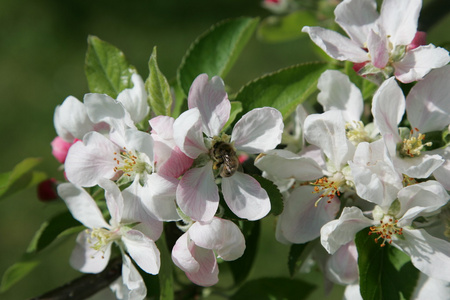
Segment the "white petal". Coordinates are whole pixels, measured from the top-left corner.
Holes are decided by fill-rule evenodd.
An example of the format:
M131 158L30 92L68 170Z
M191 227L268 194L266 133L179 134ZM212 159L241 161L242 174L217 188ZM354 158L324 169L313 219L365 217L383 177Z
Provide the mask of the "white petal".
M394 161L397 170L412 178L425 178L429 177L432 173L444 163L444 159L439 155L430 155L425 153L420 155L412 158L411 157L399 158L397 157Z
M284 126L282 115L278 110L268 107L254 109L244 115L236 124L233 129L231 136L231 142L234 142L237 149L250 153L258 153L267 151L275 148L281 141L281 137Z
M380 131L382 135L389 133L393 134L399 143L400 139L398 131L398 125L402 118L405 111L405 98L402 91L396 82L394 77L392 77L383 82L383 83L376 92L373 98L372 114L374 118L374 122Z
M402 60L393 64L395 68L395 75L398 80L404 83L408 83L422 79L431 69L439 68L445 66L450 60L449 53L445 49L438 47L437 49L434 45L430 44L425 46L420 46L412 50L406 52L406 53Z
M319 178L323 176L323 172L321 168L314 160L307 157L301 157L289 151L283 150L271 150L266 153L258 157L255 162L255 166L259 168L259 169L279 178L294 178L300 181L306 181Z
M194 168L186 172L182 178L177 188L176 195L177 203L182 211L193 220L207 222L211 220L217 211L219 200L218 188L215 181L212 169L212 162L209 162L207 165L201 168Z
M340 200L336 197L330 199L331 203L327 203L328 199L321 199L316 207L315 205L320 195L313 193L314 190L312 186L301 186L292 191L285 203L283 211L278 220L278 225L283 236L292 243L299 244L305 243L319 237L321 227L335 218L340 208Z
M367 37L371 28L373 27L375 22L378 18L378 13L376 9L376 2L373 0L352 0L348 1L344 1L338 4L334 12L336 17L335 19L336 23L340 25L350 37L354 41L363 46L367 40Z
M209 152L205 146L203 138L202 125L202 119L198 108L193 108L186 111L179 116L175 121L173 127L174 134L174 138L175 142L180 149L187 155L192 158L196 158L200 154Z
M404 227L403 234L404 239L396 239L392 244L410 256L413 265L422 272L431 277L439 280L450 281L450 243L432 236L422 229L410 230Z
M122 237L122 241L125 243L127 251L131 257L141 269L148 273L153 274L158 274L160 267L160 253L154 242L140 232L136 230L130 230Z
M344 297L343 295L343 300L363 300L363 299L360 293L360 287L358 283L357 284L349 285L345 288Z
M442 185L436 181L429 180L429 181L424 182L408 186L402 189L398 194L398 199L401 205L398 215L403 216L403 217L399 222L400 226L410 225L414 218L422 214L423 214L435 211L447 203L450 197ZM414 212L409 211L414 208Z
M122 276L112 284L111 283L110 288L115 294L118 299L137 300L144 300L147 294L147 289L145 284L140 274L137 270L132 263L130 258L125 254L121 257L123 258L122 271Z
M84 231L79 233L77 237L77 242L73 251L70 258L70 263L73 268L80 271L84 273L99 273L105 269L109 261L110 256L111 252L111 247L112 243L108 244L104 252L92 248L90 247L98 241L93 239L88 232ZM88 240L93 241L89 244Z
M424 133L428 132L441 130L450 124L450 101L448 101L448 96L450 93L450 65L448 65L432 71L422 80L416 83L406 98L406 109L409 120L411 124L411 128L418 128L420 132Z
M197 246L207 249L215 250L219 257L228 261L235 260L243 255L245 248L245 239L239 228L231 221L214 217L210 223L203 223L197 222L192 225L189 230L190 238L194 241Z
M306 26L302 28L302 32L305 32L309 34L312 41L333 58L342 61L349 61L359 63L364 62L369 60L367 52L362 49L362 45L360 45L356 42L348 38L343 36L337 32L318 27L312 27Z
M377 68L382 69L386 66L389 60L388 41L382 30L379 34L374 32L374 30L370 30L368 38L367 47L371 57L371 61L373 65Z
M146 155L149 160L153 166L154 161L153 146L154 143L151 135L145 132L134 129L127 129L125 132L125 145L127 149L131 150L135 150Z
M349 77L340 72L335 70L327 70L320 76L317 87L320 91L317 97L319 103L323 106L325 111L334 109L344 111L344 118L346 122L353 121L359 121L363 110L363 100L361 92L354 84L350 82Z
M92 122L89 118L85 106L78 99L72 96L68 96L61 105L56 107L54 115L54 124L57 134L67 142L72 142L75 138L82 139L84 135L88 132L93 130L94 126Z
M162 138L165 139L172 139L173 137L173 124L175 120L174 118L168 116L164 116L160 115L149 120L149 123L152 129L152 134L156 134Z
M144 119L148 115L150 108L147 101L147 94L145 88L144 83L141 77L137 74L133 74L131 78L133 84L133 88L122 90L124 91L120 92L116 100L121 103L128 112L132 120L137 123Z
M193 256L190 249L196 246L190 239L187 231L179 237L176 242L172 250L171 256L174 263L176 265L181 269L186 272L196 272L199 270L200 266Z
M331 221L323 226L320 233L321 235L321 241L322 245L330 254L334 254L341 246L349 242L354 239L356 233L363 229L372 225L373 221L365 217L360 209L356 207L345 207L339 219Z
M84 96L84 103L87 109L87 112L91 120L95 123L105 122L117 129L122 128L128 127L135 128L134 124L129 114L125 109L122 104L105 94L90 93Z
M413 295L412 295L411 299L418 300L427 300L431 298L434 299L444 299L450 295L450 282L445 281L436 279L429 277L422 273L420 273L419 279Z
M110 223L114 226L118 225L121 222L124 209L124 200L122 196L121 192L118 186L113 182L109 180L105 179L100 179L99 184L105 191L105 195L107 206L111 216L111 219Z
M87 227L92 228L97 228L101 227L105 228L109 228L109 226L104 219L102 213L95 202L89 194L82 188L77 186L70 183L63 183L59 184L57 188L59 196L64 200L73 217L82 223Z
M119 147L102 135L96 132L89 132L84 137L83 142L79 141L72 145L69 150L65 163L65 169L68 180L79 185L88 187L96 185L101 177L109 179L113 178L116 174L114 170L116 163L114 160L116 152L119 152Z
M390 39L394 46L401 45L407 45L411 43L417 31L417 24L422 4L422 0L384 0L380 12L380 21L381 25Z
M188 97L188 105L189 109L196 107L198 108L203 121L203 131L208 137L218 136L221 130L228 120L230 115L231 105L226 92L223 80L217 76L212 77L210 81L208 81L208 74L202 74L197 76L197 77L191 85Z
M254 178L247 174L236 172L233 176L224 178L222 178L222 192L225 200L232 212L238 216L238 217L250 220L257 220L263 218L269 213L271 206L269 198L266 192Z
M321 114L317 114L309 115L305 121L305 137L308 142L322 149L325 154L333 165L336 170L341 170L352 157L355 149L351 142L347 140L345 130L345 124L341 111L332 110Z
M355 243L351 241L338 249L328 260L326 266L326 273L329 278L335 282L342 285L353 284L357 283L359 275L358 270L358 263L357 265L358 254Z

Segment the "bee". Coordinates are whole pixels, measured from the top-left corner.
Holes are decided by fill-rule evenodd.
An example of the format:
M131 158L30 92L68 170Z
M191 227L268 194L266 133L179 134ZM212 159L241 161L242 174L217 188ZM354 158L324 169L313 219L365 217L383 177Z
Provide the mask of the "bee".
M240 166L240 163L233 146L225 142L219 141L214 144L211 150L211 156L214 160L213 169L217 169L221 168L220 173L219 173L221 177L230 177L237 171Z

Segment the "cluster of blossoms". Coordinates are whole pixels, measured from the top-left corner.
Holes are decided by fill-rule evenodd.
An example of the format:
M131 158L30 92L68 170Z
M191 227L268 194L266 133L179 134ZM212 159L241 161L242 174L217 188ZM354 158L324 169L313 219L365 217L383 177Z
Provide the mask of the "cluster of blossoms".
M133 88L122 91L116 100L104 94L86 94L82 102L71 96L55 109L54 121L58 136L52 143L55 156L63 163L66 177L69 182L60 184L57 189L60 196L66 203L74 217L88 228L78 235L77 243L70 260L73 267L83 272L98 273L105 269L111 255L112 245L117 245L123 259L122 276L111 287L118 298L131 299L143 299L146 294L146 286L130 258L144 271L151 274L158 274L160 266L160 254L155 242L161 236L164 222L182 221L180 228L186 232L179 237L172 250L172 261L184 272L191 281L202 286L214 285L218 280L217 256L224 260L234 260L242 256L245 249L245 239L238 226L232 221L221 218L219 190L230 210L239 218L251 220L261 219L269 213L271 206L267 193L255 179L241 170L238 154L243 153L256 154L274 149L280 142L283 129L283 120L280 112L273 108L266 107L250 111L237 121L229 136L224 130L230 115L231 106L222 79L216 76L210 79L206 74L199 75L192 84L188 97L188 109L176 119L166 116L159 116L149 119L149 108L143 80L135 73L132 77ZM103 190L110 222L106 222L96 200L84 189L97 187L96 196Z

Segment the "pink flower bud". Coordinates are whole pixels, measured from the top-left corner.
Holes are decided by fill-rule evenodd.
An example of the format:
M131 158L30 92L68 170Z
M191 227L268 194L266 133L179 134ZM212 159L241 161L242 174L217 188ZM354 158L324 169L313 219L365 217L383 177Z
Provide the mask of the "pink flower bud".
M52 154L60 163L64 163L69 149L78 139L76 139L71 143L64 140L60 137L58 136L54 138L55 139L51 142L52 150Z
M409 45L408 44L407 50L411 50L416 48L422 45L426 45L426 32L421 31L417 31L413 39Z

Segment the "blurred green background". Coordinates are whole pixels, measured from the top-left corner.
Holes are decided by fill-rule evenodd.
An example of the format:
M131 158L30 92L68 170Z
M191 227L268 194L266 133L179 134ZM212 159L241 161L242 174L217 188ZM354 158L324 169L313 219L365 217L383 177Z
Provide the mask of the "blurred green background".
M149 75L147 65L153 46L158 46L158 62L161 70L169 79L173 78L185 52L194 39L215 23L228 18L243 16L265 17L271 14L261 7L261 0L162 0L158 1L74 0L0 0L0 88L1 96L0 121L1 153L0 172L7 172L26 157L42 157L44 162L37 168L52 177L62 180L59 164L51 155L50 143L56 134L53 127L53 109L70 94L81 100L88 89L84 74L84 57L87 45L87 36L92 34L114 45L123 51L131 64L135 66L144 79ZM34 233L47 218L66 208L62 203L45 204L38 201L34 188L0 201L0 274L21 257ZM305 34L303 38L276 44L264 43L253 37L225 81L232 91L236 91L245 83L266 73L294 64L321 59L314 51L313 45ZM69 266L68 260L75 241L69 241L56 251L46 252L42 264L26 278L4 294L0 294L1 299L27 299L59 286L80 275ZM253 278L272 276L288 276L287 263L288 247L277 243L274 237L275 219L269 218L263 221L264 233L255 267L251 274ZM448 16L430 31L428 37L429 42L440 44L449 39L450 18ZM342 289L338 287L333 292L330 299L341 299ZM323 291L317 291L310 299L320 299L324 297ZM316 275L307 279L321 285L321 278ZM110 294L106 293L94 299L109 299Z

